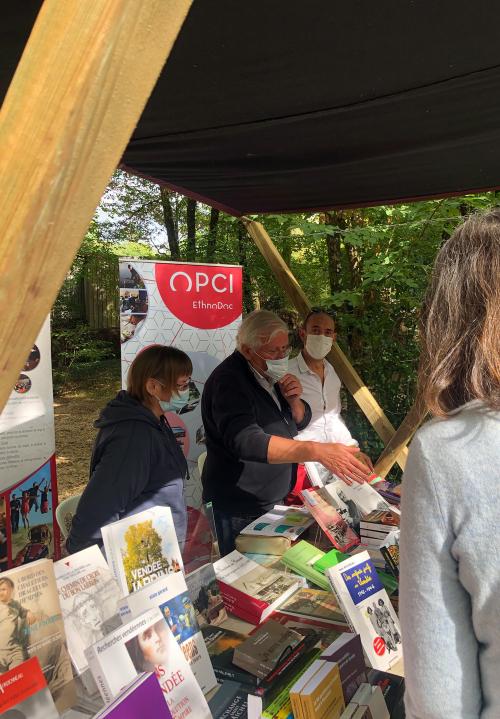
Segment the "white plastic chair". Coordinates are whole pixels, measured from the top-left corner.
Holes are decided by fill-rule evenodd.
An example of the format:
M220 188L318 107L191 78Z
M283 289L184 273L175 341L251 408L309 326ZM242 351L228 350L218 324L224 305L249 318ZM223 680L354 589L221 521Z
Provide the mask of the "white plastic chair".
M63 540L66 540L70 532L72 520L75 514L81 495L81 493L70 497L62 501L56 508L56 519L60 529Z

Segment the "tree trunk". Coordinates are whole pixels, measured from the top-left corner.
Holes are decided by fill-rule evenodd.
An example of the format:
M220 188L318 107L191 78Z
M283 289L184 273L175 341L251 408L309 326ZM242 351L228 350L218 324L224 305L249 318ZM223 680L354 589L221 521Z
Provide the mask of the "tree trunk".
M239 262L243 269L242 275L243 287L243 308L244 312L251 312L254 308L254 304L252 294L252 290L251 279L247 270L246 255L246 242L248 237L245 229L241 221L238 225L238 250Z
M211 263L215 262L216 253L217 235L219 216L219 209L211 208L208 237L206 257L206 262Z
M167 187L160 186L160 194L163 211L164 222L166 228L171 259L174 260L181 260L178 233L171 203L171 194Z
M329 233L325 236L328 258L328 271L330 290L332 295L341 290L341 272L342 268L341 253L341 242L342 234L339 232L332 235ZM324 223L341 227L345 227L345 221L340 212L324 213Z
M192 262L196 261L196 201L192 199L188 198L187 201L186 215L187 227L187 250L186 252L187 260Z

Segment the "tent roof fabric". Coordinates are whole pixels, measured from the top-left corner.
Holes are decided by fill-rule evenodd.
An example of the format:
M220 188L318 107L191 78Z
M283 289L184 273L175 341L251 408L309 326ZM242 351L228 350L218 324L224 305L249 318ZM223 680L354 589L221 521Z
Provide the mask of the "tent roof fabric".
M124 154L122 166L236 215L362 206L500 187L500 4L493 0L471 4L461 0L393 0L382 4L371 1L293 0L196 0ZM36 0L8 4L2 13L0 94L3 98L40 3Z

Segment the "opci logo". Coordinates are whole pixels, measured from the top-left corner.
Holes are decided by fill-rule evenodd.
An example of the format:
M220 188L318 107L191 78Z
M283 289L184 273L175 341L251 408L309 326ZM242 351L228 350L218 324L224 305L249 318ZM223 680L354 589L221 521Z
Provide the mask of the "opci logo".
M242 311L242 267L203 265L192 265L173 263L157 263L155 267L156 280L162 299L170 311L180 320L191 326L202 329L214 329L226 326L239 317Z

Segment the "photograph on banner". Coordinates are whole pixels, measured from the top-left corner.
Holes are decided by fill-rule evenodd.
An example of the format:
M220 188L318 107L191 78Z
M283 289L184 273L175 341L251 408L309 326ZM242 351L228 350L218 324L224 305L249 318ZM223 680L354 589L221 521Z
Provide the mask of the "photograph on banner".
M35 560L54 556L53 515L53 504L52 495L53 475L52 460L51 459L32 475L13 487L7 495L10 519L11 551L11 566L19 566Z
M177 347L187 353L193 364L188 403L179 411L165 414L188 462L190 478L186 486L186 501L189 506L199 508L201 504L201 487L197 464L198 457L205 449L205 435L201 418L200 400L206 380L217 365L235 349L237 331L241 321L242 309L242 267L234 265L217 265L175 262L162 262L121 258L119 262L120 323L122 370L122 384L125 388L128 369L135 356L146 347L157 344Z
M57 504L57 487L55 465L55 445L50 330L50 322L47 318L25 362L11 394L0 416L0 492L2 499L0 525L0 570L21 565L44 557L59 558L59 531L54 517Z

